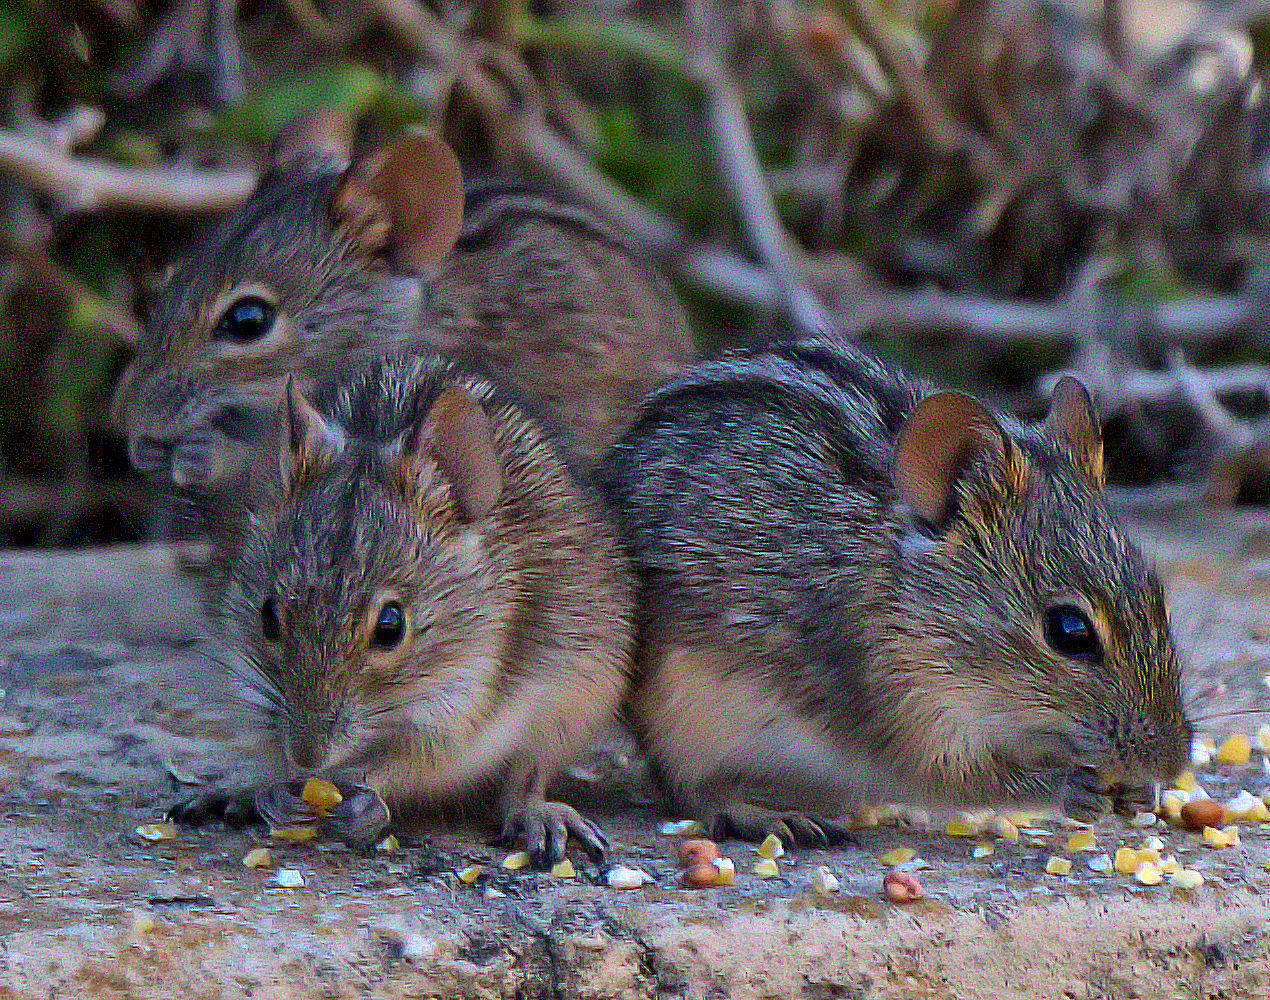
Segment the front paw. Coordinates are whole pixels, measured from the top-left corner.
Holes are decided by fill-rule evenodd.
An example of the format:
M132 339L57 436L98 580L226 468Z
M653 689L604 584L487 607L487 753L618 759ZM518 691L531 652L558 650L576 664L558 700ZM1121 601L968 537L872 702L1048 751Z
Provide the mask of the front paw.
M541 801L508 812L505 817L500 839L502 846L513 847L518 837L523 837L526 849L535 868L547 869L564 859L567 840L570 833L581 843L589 858L597 864L603 864L610 844L605 834L595 825L564 803Z
M228 826L238 828L257 821L261 818L255 803L257 791L255 787L234 789L216 789L194 793L178 800L169 807L165 815L169 821L181 825L200 826L216 820L222 821Z
M710 835L716 841L727 840L730 835L749 842L760 842L770 835L776 836L786 848L805 847L825 847L854 841L854 835L847 828L819 817L811 817L797 811L777 812L744 803L734 803L715 814L708 827Z
M1062 808L1065 815L1080 822L1094 823L1107 813L1111 806L1111 790L1106 782L1094 768L1074 768L1067 776L1062 791Z
M228 474L226 452L229 444L221 434L201 428L186 434L174 444L171 454L171 473L173 481L180 487L205 487L225 479Z

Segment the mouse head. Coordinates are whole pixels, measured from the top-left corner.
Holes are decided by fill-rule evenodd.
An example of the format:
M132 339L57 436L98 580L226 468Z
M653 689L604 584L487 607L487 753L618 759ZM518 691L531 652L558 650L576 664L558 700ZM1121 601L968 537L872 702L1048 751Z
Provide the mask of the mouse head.
M434 362L414 358L404 366L381 368L377 377L402 380L390 393L408 399L400 414L366 437L351 437L336 420L316 410L290 382L279 415L281 496L269 520L258 527L225 597L224 615L231 643L250 668L248 698L264 710L279 753L293 771L372 770L385 759L424 747L423 759L444 767L445 734L478 716L498 660L501 581L486 541L503 496L503 469L480 383L422 385L408 374Z
M886 626L894 698L905 702L907 723L919 737L909 765L935 797L976 799L1051 794L1074 771L1099 774L1106 785L1138 786L1171 779L1188 763L1191 729L1182 707L1179 672L1160 581L1112 517L1103 497L1102 443L1097 414L1083 385L1067 377L1056 386L1048 419L1032 427L1008 427L970 397L946 391L924 397L909 417L895 445L892 476L908 529L902 541L893 615Z
M444 141L425 131L407 132L349 164L352 124L336 112L318 111L299 116L275 141L268 170L252 197L193 245L188 256L174 266L152 305L141 340L116 392L113 416L128 438L130 458L138 471L186 486L209 489L238 475L269 423L284 378L291 373L306 383L326 372L343 353L365 347L383 348L409 335L417 325L422 279L429 277L453 245L462 223L463 187L458 163Z

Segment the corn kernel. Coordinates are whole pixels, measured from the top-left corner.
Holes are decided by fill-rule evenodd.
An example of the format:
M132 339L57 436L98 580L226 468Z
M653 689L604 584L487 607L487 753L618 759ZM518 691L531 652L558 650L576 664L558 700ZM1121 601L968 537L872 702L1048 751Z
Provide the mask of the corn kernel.
M1157 823L1157 817L1153 812L1143 811L1135 814L1130 823L1135 827L1142 828L1153 826Z
M1162 860L1158 850L1145 847L1138 849L1136 856L1139 865L1144 862L1149 862L1158 866Z
M703 828L700 822L693 820L683 820L679 821L666 821L660 829L661 834L667 836L691 836L702 832Z
M1091 831L1083 830L1072 834L1067 840L1066 849L1069 852L1093 851L1097 850L1096 840Z
M1017 841L1020 835L1018 827L1007 819L1003 817L996 817L989 826L994 835L1001 838L1006 841Z
M731 886L735 880L735 867L734 863L730 858L722 857L714 860L713 865L719 873L715 883L720 886Z
M1251 744L1248 738L1242 734L1235 734L1228 738L1217 751L1215 759L1218 763L1229 764L1242 764L1247 762L1250 756Z
M1222 833L1227 837L1227 846L1241 846L1238 827L1233 825L1229 825L1222 828Z
M325 816L329 809L343 801L343 797L334 784L329 781L314 779L308 779L303 787L301 798L312 807L319 816Z
M757 852L761 858L768 859L778 858L784 855L785 851L780 838L773 834L770 834L758 845Z
M1117 849L1114 858L1114 869L1121 874L1131 874L1138 868L1138 851L1127 846Z
M879 861L884 865L892 867L903 864L916 856L916 852L913 848L901 847L887 852L879 857Z
M1144 861L1134 872L1134 876L1135 880L1144 885L1158 885L1163 879L1163 874L1160 868L1148 861Z
M976 829L970 824L963 819L955 818L948 821L945 830L949 836L966 837L977 835L980 831Z
M390 834L384 838L376 845L376 849L381 852L388 853L396 853L400 848L400 844L398 838L394 835Z
M840 881L827 867L819 866L813 876L812 883L813 891L819 896L828 896L839 889Z
M175 839L177 830L174 825L166 823L158 823L154 824L144 824L136 827L135 833L144 839L153 842Z
M457 873L460 880L467 884L472 884L480 877L483 872L483 867L476 865L471 865Z
M1181 870L1181 865L1174 856L1170 855L1163 859L1159 865L1162 872L1167 875L1172 875Z
M1182 790L1193 795L1199 785L1192 771L1188 770L1183 770L1177 777L1175 783L1177 788Z
M1147 839L1143 845L1143 849L1158 852L1166 847L1164 840L1157 836L1154 836Z
M760 878L770 878L778 876L780 873L779 868L775 860L768 858L763 858L754 864L753 869L754 875Z
M276 828L270 830L270 837L279 840L295 842L301 842L313 839L316 835L316 827L312 825L304 825Z
M652 877L642 870L620 865L609 870L606 879L610 887L617 889L627 889L638 888L643 885L655 881Z
M1216 848L1223 848L1230 845L1230 841L1224 831L1213 827L1205 827L1202 833L1203 842L1208 846Z
M244 857L242 862L245 867L255 869L269 866L272 862L271 852L265 848L255 848L247 853Z
M527 866L530 862L530 856L527 852L519 851L508 855L501 863L501 867L510 870L519 870Z
M1072 864L1070 859L1064 858L1056 855L1049 858L1046 865L1046 873L1053 875L1066 875L1071 872Z
M553 877L560 878L572 878L576 877L576 871L570 859L565 858L550 869L550 873Z
M1177 888L1191 890L1198 888L1203 884L1204 879L1202 873L1196 870L1187 868L1184 868L1177 871L1171 878L1172 885Z
M1112 859L1105 853L1091 855L1087 861L1087 865L1091 871L1102 873L1108 873L1112 868Z
M975 859L990 856L994 853L995 848L992 843L977 843L972 850L972 855Z

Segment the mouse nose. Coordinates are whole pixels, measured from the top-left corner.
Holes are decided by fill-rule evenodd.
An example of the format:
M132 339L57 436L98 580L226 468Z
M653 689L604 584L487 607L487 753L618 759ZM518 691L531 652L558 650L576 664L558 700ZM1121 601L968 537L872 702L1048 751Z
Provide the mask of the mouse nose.
M288 741L288 751L292 764L301 771L313 771L319 768L325 761L326 753L324 745L314 734L306 731L293 732Z

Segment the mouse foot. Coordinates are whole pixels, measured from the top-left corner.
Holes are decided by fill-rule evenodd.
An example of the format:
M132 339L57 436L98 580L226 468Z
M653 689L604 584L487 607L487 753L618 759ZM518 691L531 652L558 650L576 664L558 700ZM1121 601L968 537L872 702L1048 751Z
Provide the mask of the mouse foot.
M732 836L751 842L760 842L771 834L777 836L786 848L801 847L823 847L855 841L855 835L845 827L819 817L813 818L797 811L777 812L744 803L735 803L718 811L707 826L712 839L720 841Z
M257 821L261 818L257 810L255 800L257 789L252 787L233 789L212 789L191 794L173 803L167 810L165 816L171 822L182 825L201 826L213 821L220 821L231 827L242 827Z
M539 801L507 813L499 840L505 846L513 846L518 837L523 837L526 849L534 866L544 870L564 859L567 840L570 833L580 842L590 859L597 864L603 864L610 844L606 835L595 825L566 804L552 801Z
M1092 768L1081 767L1074 769L1067 774L1062 791L1062 810L1065 815L1080 822L1092 823L1097 821L1108 812L1111 804L1110 791L1105 780Z

